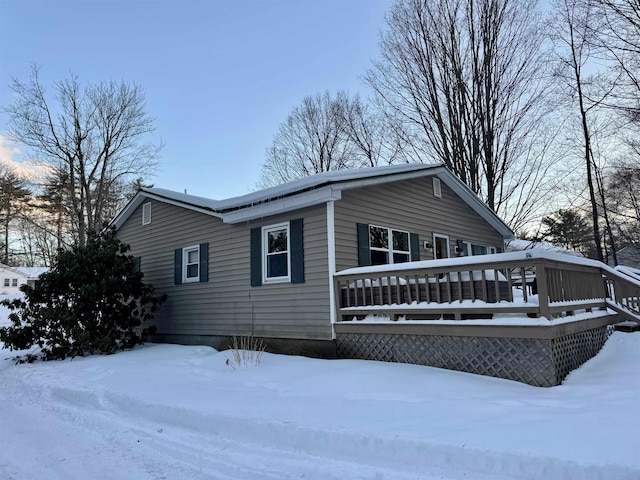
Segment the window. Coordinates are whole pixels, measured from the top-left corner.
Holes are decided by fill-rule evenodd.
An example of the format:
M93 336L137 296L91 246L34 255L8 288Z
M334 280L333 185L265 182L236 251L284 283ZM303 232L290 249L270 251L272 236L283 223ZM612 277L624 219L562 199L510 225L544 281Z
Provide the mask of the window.
M194 246L192 247L183 248L183 270L182 268L183 276L182 281L185 283L199 281L199 261L200 251L199 246Z
M208 282L208 259L209 243L200 243L202 244L181 248L177 248L174 252L174 283L177 285L184 283L203 282Z
M473 256L480 255L486 255L488 252L487 246L481 245L472 244L471 246L472 254Z
M377 265L401 263L409 262L411 257L410 248L409 232L394 230L390 228L370 225L369 230L369 242L371 261L371 265Z
M264 282L283 281L289 281L290 275L290 268L289 253L290 249L289 242L289 223L282 224L265 227L262 228L263 236L263 241L264 263L263 267L264 277Z
M401 263L421 260L420 243L419 234L373 225L361 223L356 223L357 243L357 256L358 266L365 266L387 264Z
M9 287L10 285L10 279L6 278L4 280L4 287Z
M470 242L465 241L462 242L463 248L461 254L464 256L471 256L491 254L495 254L497 250L493 247L488 246L479 244L474 244Z
M266 284L285 282L290 282L294 284L301 284L305 282L304 264L303 219L299 218L288 222L261 227L255 227L250 229L250 272L251 286L256 287Z
M151 202L146 202L148 203L143 204L142 221L142 225L146 225L151 223Z
M14 278L13 280L12 278L12 287L17 287L18 285L18 279Z

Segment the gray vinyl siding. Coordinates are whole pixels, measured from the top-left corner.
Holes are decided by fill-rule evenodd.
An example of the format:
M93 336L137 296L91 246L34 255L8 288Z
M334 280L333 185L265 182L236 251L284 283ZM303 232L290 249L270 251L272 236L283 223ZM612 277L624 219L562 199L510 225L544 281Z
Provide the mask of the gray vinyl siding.
M131 254L141 257L141 268L147 281L155 287L158 293L166 293L169 299L161 307L154 320L160 334L218 335L222 336L251 334L263 337L328 340L332 338L329 310L329 288L326 225L326 205L322 205L239 225L224 224L220 219L183 208L152 200L152 220L150 224L142 226L142 205L131 215L118 231L118 237L132 247ZM303 218L303 235L305 282L300 284L280 283L251 287L250 282L250 228L286 222L296 218ZM174 249L209 242L208 281L174 285Z
M424 240L432 242L434 233L449 235L450 257L456 257L455 246L458 239L488 246L503 247L503 237L441 181L442 198L433 197L433 177L423 177L381 185L343 191L341 200L335 202L335 227L336 271L358 266L357 237L357 223L373 224L419 234L421 260L433 259L433 252L423 249Z

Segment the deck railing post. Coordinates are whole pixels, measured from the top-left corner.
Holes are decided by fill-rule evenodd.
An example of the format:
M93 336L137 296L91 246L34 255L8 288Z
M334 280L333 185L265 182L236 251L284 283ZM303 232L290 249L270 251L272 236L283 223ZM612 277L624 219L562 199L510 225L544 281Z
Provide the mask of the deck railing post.
M342 300L341 283L338 278L334 276L334 286L335 306L336 312L335 321L338 322L342 321L341 311L342 305ZM348 289L346 294L349 295Z
M549 286L545 264L542 262L536 262L535 265L536 278L539 304L539 311L541 316L545 317L549 320L551 320L551 315L549 307Z

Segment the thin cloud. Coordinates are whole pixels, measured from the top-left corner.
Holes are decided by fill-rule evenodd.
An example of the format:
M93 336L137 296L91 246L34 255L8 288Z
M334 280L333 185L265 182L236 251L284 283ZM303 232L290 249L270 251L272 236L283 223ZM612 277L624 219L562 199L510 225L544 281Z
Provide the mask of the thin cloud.
M21 150L15 143L10 141L5 135L0 134L0 163L6 165L20 177L28 181L36 183L41 183L46 176L49 169L46 165L38 164L24 160L18 160L23 156Z

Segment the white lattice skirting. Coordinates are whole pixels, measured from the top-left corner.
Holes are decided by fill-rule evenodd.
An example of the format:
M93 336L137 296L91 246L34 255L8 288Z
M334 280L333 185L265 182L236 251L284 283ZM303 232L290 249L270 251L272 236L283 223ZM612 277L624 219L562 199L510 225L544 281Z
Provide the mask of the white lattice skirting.
M424 365L514 380L535 386L546 387L559 385L568 373L596 355L606 341L612 330L608 325L552 339L522 338L505 338L375 333L339 333L336 337L338 358L363 359Z

